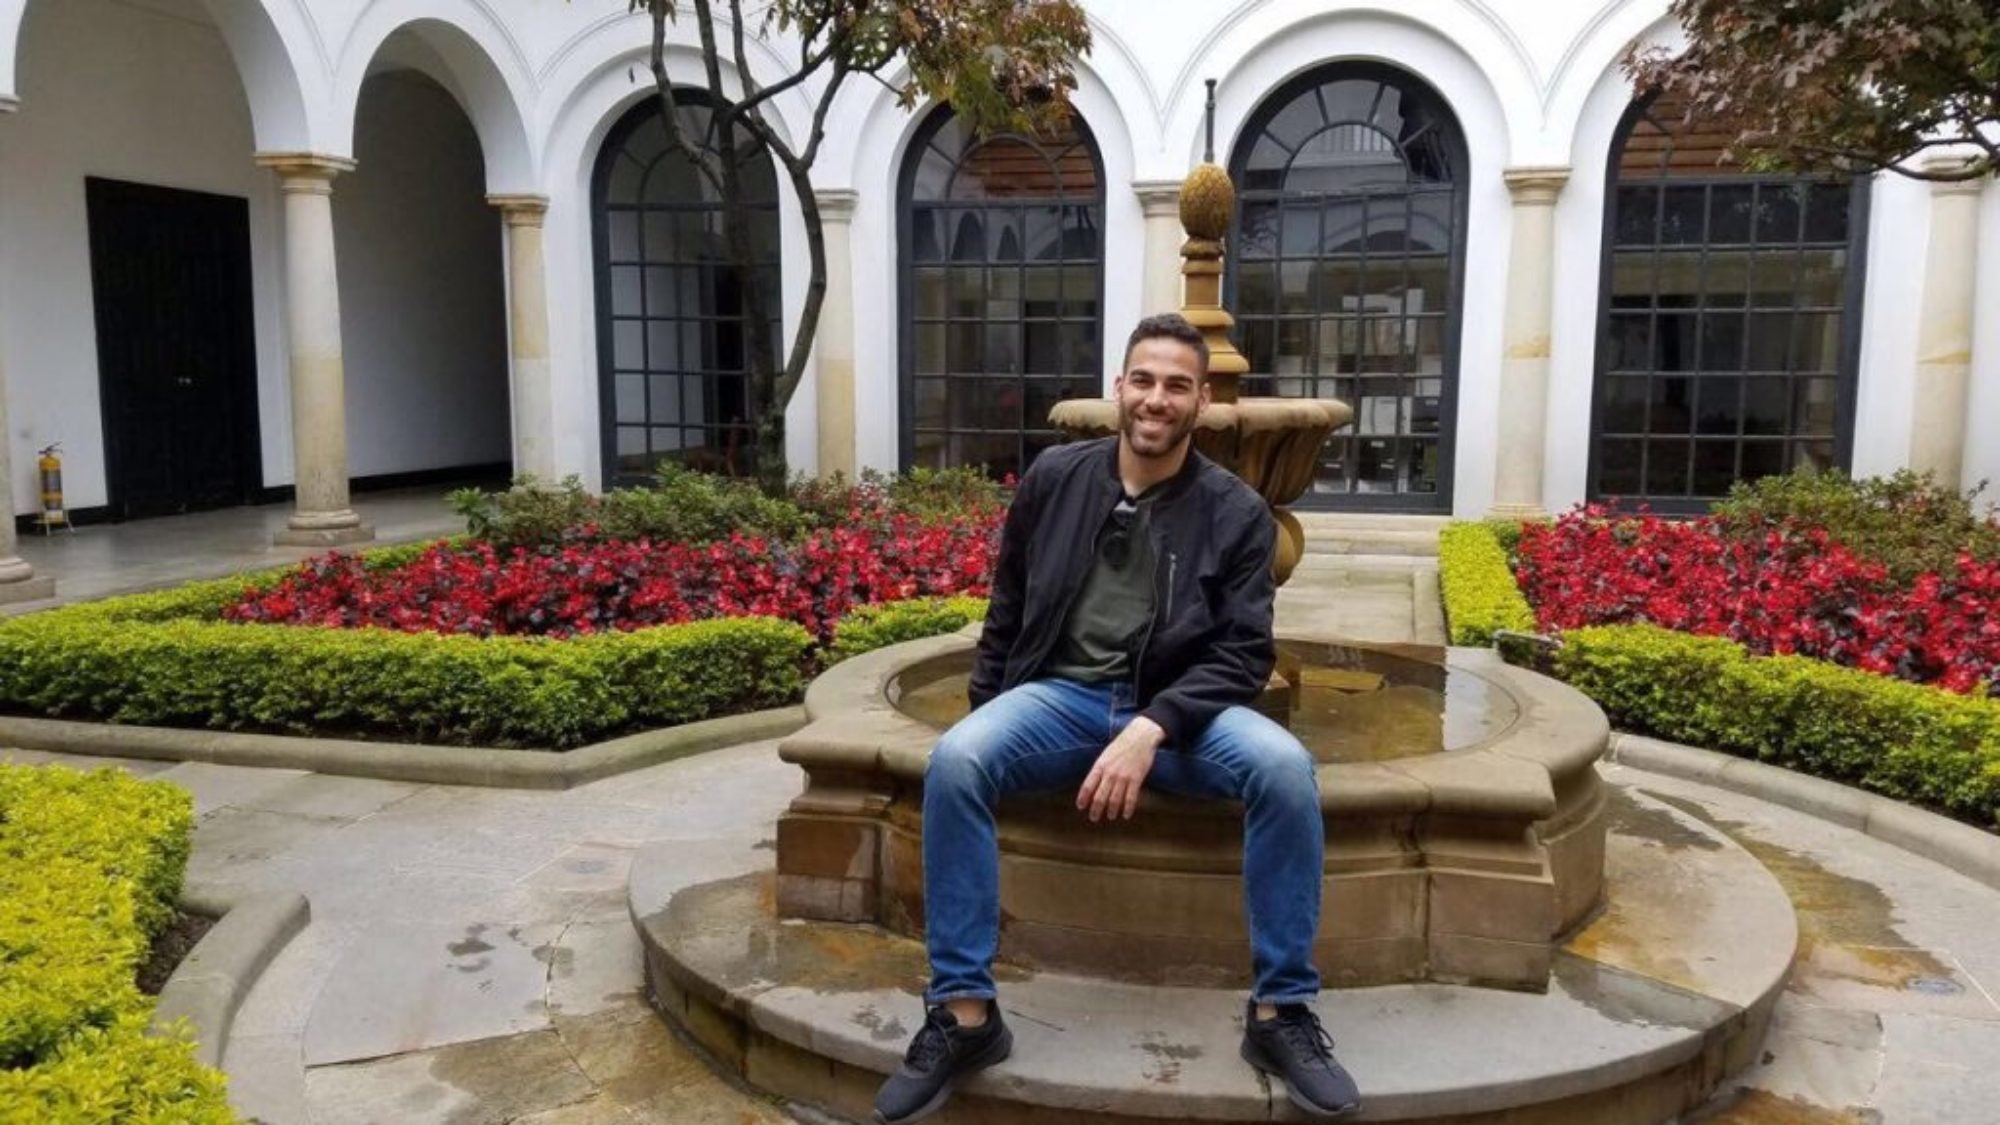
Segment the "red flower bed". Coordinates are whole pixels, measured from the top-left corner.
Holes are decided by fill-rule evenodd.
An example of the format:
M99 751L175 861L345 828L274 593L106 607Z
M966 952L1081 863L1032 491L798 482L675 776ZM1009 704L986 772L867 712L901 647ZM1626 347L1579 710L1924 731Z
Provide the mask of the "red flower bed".
M1818 529L1781 525L1724 535L1713 520L1670 521L1651 515L1615 516L1601 507L1586 507L1567 514L1553 524L1526 527L1517 549L1517 578L1545 632L1599 624L1643 622L1692 633L1729 637L1757 653L1795 653L1965 693L2000 676L2000 566L1963 555L1947 573L1925 573L1909 584L1894 583L1883 566L1860 558Z
M825 642L838 620L857 604L921 596L987 593L1002 516L924 523L905 517L814 532L794 544L740 536L701 546L593 540L587 533L561 548L501 552L484 543L463 546L437 545L406 566L371 572L354 556L332 554L306 561L296 572L263 591L253 591L224 611L225 620L472 634L570 636L728 616L771 615L798 622Z

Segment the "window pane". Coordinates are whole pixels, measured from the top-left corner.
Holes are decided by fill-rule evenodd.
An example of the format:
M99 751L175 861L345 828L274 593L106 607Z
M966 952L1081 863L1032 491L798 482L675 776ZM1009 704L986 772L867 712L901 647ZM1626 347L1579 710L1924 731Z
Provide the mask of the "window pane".
M910 158L922 161L904 205L920 214L949 195L958 205L939 209L934 235L918 231L903 259L917 297L904 325L913 401L907 404L922 431L905 454L913 464L945 466L987 465L994 472L1020 472L1024 449L1040 450L1055 438L1046 428L1047 409L1078 384L1062 377L1080 371L1094 391L1098 363L1101 213L1094 146L1075 124L1058 135L1030 138L999 136L982 143L946 108L927 126ZM926 269L926 240L938 246L950 270Z
M1737 443L1730 441L1697 442L1695 447L1693 493L1699 496L1720 496L1726 494L1735 479L1735 464Z
M1605 497L1624 497L1638 494L1640 490L1643 442L1635 440L1604 440L1599 443L1598 490Z
M1655 441L1647 442L1647 463L1645 477L1645 493L1652 495L1686 495L1689 487L1688 474L1690 463L1689 444L1684 441Z
M1646 405L1649 394L1647 382L1643 377L1622 377L1606 380L1603 385L1604 402L1602 420L1603 431L1607 433L1644 433L1646 425Z

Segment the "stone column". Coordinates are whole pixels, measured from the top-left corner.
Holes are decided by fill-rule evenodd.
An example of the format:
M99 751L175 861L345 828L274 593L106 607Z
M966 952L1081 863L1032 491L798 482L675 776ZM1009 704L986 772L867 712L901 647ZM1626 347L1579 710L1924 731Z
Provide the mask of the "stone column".
M814 193L822 222L827 276L827 283L814 344L816 353L818 472L825 477L837 472L852 480L856 474L856 422L854 349L855 331L852 295L851 221L858 196L853 190L829 189Z
M1134 181L1133 188L1142 206L1144 217L1144 235L1141 316L1180 310L1182 305L1180 248L1186 236L1179 218L1180 180Z
M8 418L4 363L0 363L0 496L5 496L4 519L0 519L0 605L51 598L55 593L53 577L36 574L32 566L19 556L13 502L13 468L11 456L12 433ZM16 102L0 100L0 113L10 113L18 107Z
M350 160L310 153L259 154L258 163L279 172L284 203L284 250L296 509L275 540L282 545L325 546L372 539L375 534L350 507L344 400L344 375L331 193L333 177L354 167Z
M1961 483L1972 346L1978 207L1985 179L1932 183L1931 222L1922 286L1911 421L1909 464L1914 470L1932 472L1940 485L1956 489ZM1927 172L1953 171L1964 165L1958 157L1931 157L1920 165Z
M546 483L555 479L554 414L549 357L549 328L543 236L547 197L528 194L494 194L487 200L501 211L506 233L511 360L511 409L513 436L513 474L530 475Z
M0 374L0 480L5 482L6 507L0 522L0 605L50 598L55 594L53 578L36 573L30 564L19 556L12 488L11 432L9 428L6 405L7 394L4 384L4 374Z
M1554 204L1570 173L1566 166L1506 168L1502 176L1513 198L1511 247L1505 301L1494 506L1491 515L1510 518L1544 517L1543 492L1552 307Z

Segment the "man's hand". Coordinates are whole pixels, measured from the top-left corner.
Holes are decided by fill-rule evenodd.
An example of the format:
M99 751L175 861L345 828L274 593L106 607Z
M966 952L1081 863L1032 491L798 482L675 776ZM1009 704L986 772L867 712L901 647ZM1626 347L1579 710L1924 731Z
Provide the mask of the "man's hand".
M1076 805L1081 810L1088 810L1089 821L1096 822L1105 817L1130 819L1136 811L1140 793L1166 732L1154 721L1142 715L1134 718L1102 752L1079 790Z

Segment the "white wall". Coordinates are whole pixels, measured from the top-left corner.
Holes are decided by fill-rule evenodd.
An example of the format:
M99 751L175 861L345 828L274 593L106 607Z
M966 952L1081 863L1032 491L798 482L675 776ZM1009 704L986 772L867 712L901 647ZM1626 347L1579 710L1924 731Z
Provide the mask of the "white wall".
M356 170L335 180L333 198L345 368L349 470L355 476L506 462L510 459L509 385L502 231L498 211L485 201L485 174L479 142L464 111L439 84L413 71L390 71L363 85L357 123Z
M279 291L279 213L272 174L253 165L250 117L230 55L197 0L149 0L144 5L106 0L36 0L21 31L20 112L0 118L0 339L9 400L13 505L17 513L37 510L33 450L54 441L63 443L67 503L74 508L102 505L106 496L84 178L96 176L245 197L250 203L260 420L265 484L290 481L289 426Z
M422 137L467 128L414 110L377 135L358 93L370 65L419 65L469 105L483 140L485 177L457 195L520 190L549 196L547 255L557 467L594 482L600 473L598 380L588 188L600 138L622 110L647 94L647 21L618 0L495 4L482 0L33 0L16 59L7 55L24 0L0 0L0 102L19 92L23 111L0 124L0 318L12 398L16 506L31 506L30 450L57 437L69 448L73 503L103 500L80 177L93 172L251 197L266 484L290 479L275 183L249 163L251 147L362 156L360 172L336 183L355 474L504 457L504 385L489 326L501 316L498 220L481 212L478 261L449 291L424 269L411 203L444 191L432 166L409 161ZM1182 175L1200 151L1202 78L1221 79L1216 150L1222 157L1255 104L1295 72L1335 58L1373 58L1410 69L1442 90L1472 146L1454 497L1457 513L1476 516L1490 503L1496 455L1499 348L1512 207L1499 175L1508 166L1569 164L1572 176L1556 207L1555 291L1544 503L1558 509L1583 496L1596 331L1604 162L1612 127L1630 96L1617 60L1634 38L1672 42L1665 0L1402 0L1085 0L1097 46L1083 64L1077 102L1104 150L1106 190L1106 339L1115 341L1138 310L1143 219L1128 184ZM897 459L895 176L916 119L877 83L854 80L829 120L816 185L857 192L849 278L855 314L858 463L889 468ZM1905 462L1927 188L1882 177L1871 210L1854 470L1883 473ZM1978 324L1967 476L2000 475L2000 317ZM786 322L795 324L805 286L803 228L788 184L783 199ZM1991 188L1982 206L1980 307L2000 307L2000 202ZM816 391L810 372L788 415L793 467L813 467ZM374 234L348 229L384 166L427 169L397 190L382 186ZM689 22L671 29L669 69L685 81L701 80ZM812 84L771 106L781 132L801 137ZM751 65L768 79L786 65L787 44L752 42ZM474 243L470 202L441 230L421 233ZM469 425L443 403L496 403Z

